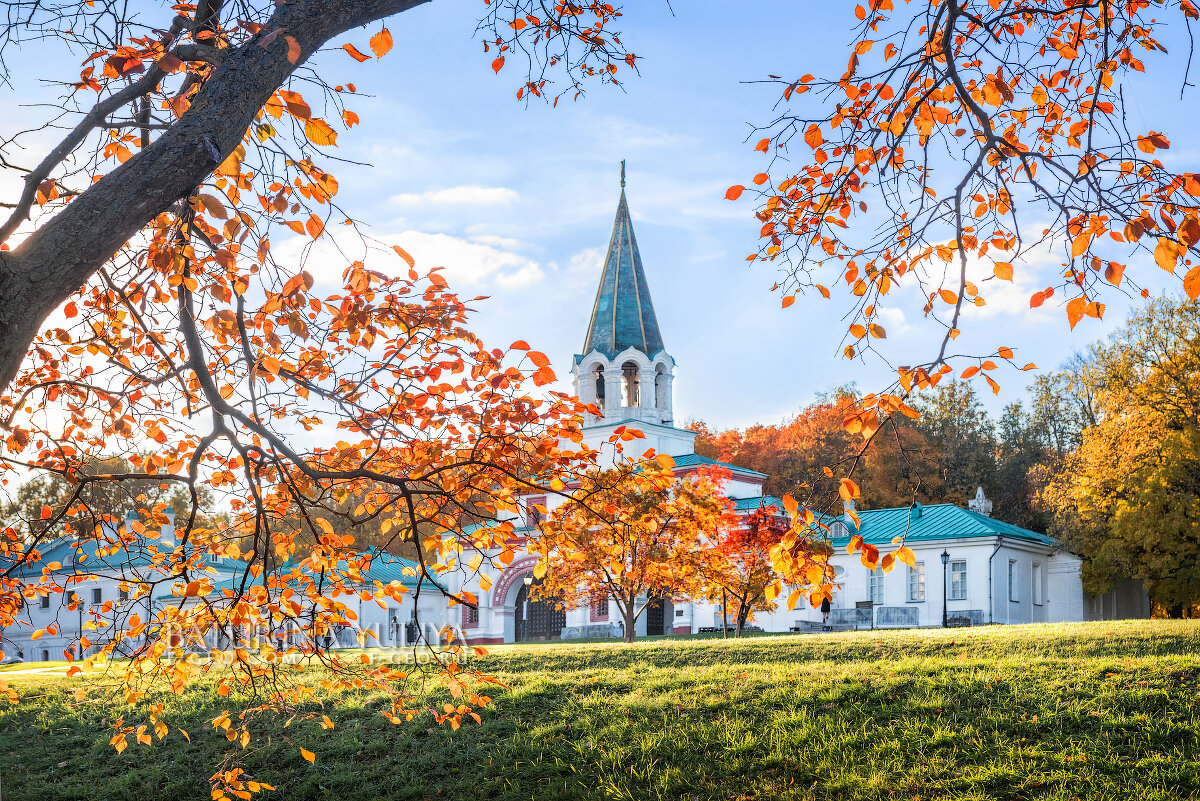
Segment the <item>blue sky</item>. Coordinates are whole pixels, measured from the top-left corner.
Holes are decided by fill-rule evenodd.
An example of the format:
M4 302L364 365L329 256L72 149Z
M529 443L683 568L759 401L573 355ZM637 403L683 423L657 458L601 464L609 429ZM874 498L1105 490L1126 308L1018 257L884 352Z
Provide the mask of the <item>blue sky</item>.
M347 103L363 120L327 152L355 163L327 165L340 179L342 207L382 239L405 247L426 267L445 264L452 286L464 296L489 295L476 305L475 328L490 345L502 346L521 338L549 355L566 389L572 355L581 347L618 198L618 162L627 159L629 206L666 347L677 361L676 419L702 418L717 428L779 421L834 386L851 381L867 392L888 383L892 372L880 361L847 361L841 357L842 308L811 294L784 311L770 288L777 275L769 265L748 266L744 257L756 249L758 224L747 205L722 198L728 185L746 183L763 165L764 155L752 151L751 123L770 120L777 89L753 82L768 75L839 74L848 58L853 2L672 0L638 0L626 4L622 41L639 56L640 78L623 69L624 91L596 84L579 102L521 104L514 96L521 77L513 68L495 75L473 31L482 0L439 0L388 21L396 46L384 59L358 65L339 49L317 56L317 66L331 82L355 82L360 95ZM1013 346L1019 360L1050 368L1121 323L1126 309L1112 296L1105 321L1087 320L1072 334L1057 301L1029 311L1028 295L1052 282L1061 260L1048 256L1019 274L1017 284L987 294L989 306L971 310L958 343L966 352ZM1177 82L1169 70L1130 93L1133 128L1166 130L1174 142L1172 157L1196 164L1196 138L1185 127ZM938 332L920 319L921 300L882 313L891 355L898 364L928 357ZM994 409L1023 397L1033 373L1000 373L1003 392L988 403ZM342 37L365 50L374 27ZM19 84L16 95L29 99L40 90ZM324 278L339 276L344 263L331 264Z
M562 379L582 343L618 196L618 163L626 158L631 212L665 344L677 362L676 419L699 417L720 428L778 421L814 399L814 394L851 380L866 392L887 382L890 371L882 364L841 359L840 333L846 325L836 304L808 295L786 311L769 290L775 278L772 267L746 265L759 226L745 205L723 200L724 189L757 173L764 157L752 151L750 123L769 120L775 89L755 82L770 74L830 73L844 68L854 9L851 3L774 2L742 7L727 2L681 1L640 0L626 9L623 40L640 58L641 78L626 74L625 92L597 85L580 102L527 106L513 99L519 75L507 69L495 76L472 31L477 2L435 2L390 22L397 47L381 61L357 66L339 54L325 57L335 80L354 80L364 97L350 102L364 123L339 139L341 155L371 163L371 168L339 168L343 204L382 236L410 250L423 265L446 264L453 285L464 295L485 294L475 325L487 341L502 345L521 337L548 354ZM1050 282L1059 262L1049 256L1039 272L1029 267L1014 287L988 294L989 306L971 315L958 342L965 350L1005 344L1017 350L1017 360L1051 368L1124 319L1119 299L1112 298L1105 322L1088 321L1071 334L1060 306L1027 309L1028 295ZM927 355L937 331L922 325L919 302L883 314L893 355L901 362ZM1033 373L1001 373L1002 390L991 408L1022 398ZM365 50L366 32L348 37Z

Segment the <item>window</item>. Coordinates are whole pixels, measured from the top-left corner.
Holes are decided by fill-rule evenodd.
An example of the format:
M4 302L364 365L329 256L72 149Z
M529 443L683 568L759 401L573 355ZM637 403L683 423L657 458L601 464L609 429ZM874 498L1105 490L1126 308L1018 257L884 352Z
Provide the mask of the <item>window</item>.
M1033 563L1031 572L1032 580L1032 602L1036 605L1043 605L1042 588L1042 565L1039 563Z
M923 562L918 562L913 566L908 568L908 590L907 594L909 602L923 602L925 599L925 567Z
M464 607L464 624L468 626L476 626L479 622L479 610L477 606L473 607L468 605Z
M40 609L50 609L50 598L48 594L40 596L40 600L39 605Z
M525 505L525 526L531 528L536 527L543 519L543 515L538 507L545 508L546 500L546 496L537 496L528 498Z
M957 560L950 562L950 585L949 600L967 600L967 564L965 560Z
M119 589L119 601L123 603L128 602L129 598L129 589Z
M680 618L684 616L684 609L681 607L675 609L675 617Z
M46 662L50 661L50 654L49 650L41 650L42 657L42 661Z
M102 603L102 588L92 588L92 603L97 605Z
M1019 602L1017 595L1018 590L1017 577L1017 564L1016 560L1009 560L1008 565L1008 593L1010 602Z
M876 606L884 604L884 583L885 575L881 569L868 571L869 600Z
M594 621L600 621L607 620L609 615L609 598L606 596L601 598L593 598L591 602L591 619Z

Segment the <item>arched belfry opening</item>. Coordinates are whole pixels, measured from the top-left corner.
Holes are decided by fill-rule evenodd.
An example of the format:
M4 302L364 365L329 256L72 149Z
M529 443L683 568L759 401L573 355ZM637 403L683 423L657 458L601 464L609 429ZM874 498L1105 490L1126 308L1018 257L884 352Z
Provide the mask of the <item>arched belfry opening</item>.
M635 407L640 405L640 377L638 364L632 362L625 362L622 366L622 407Z
M667 395L667 383L668 379L664 365L660 364L656 367L654 378L655 407L660 410L668 410Z
M595 404L602 409L606 407L606 393L604 367L600 364L596 364L592 372L592 379L594 383L594 390Z

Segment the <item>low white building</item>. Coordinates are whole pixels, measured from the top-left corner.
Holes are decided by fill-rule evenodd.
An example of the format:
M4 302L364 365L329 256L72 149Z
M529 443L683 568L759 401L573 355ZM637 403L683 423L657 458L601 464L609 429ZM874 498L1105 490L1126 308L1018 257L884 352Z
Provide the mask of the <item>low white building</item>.
M40 583L43 569L47 567L51 583L62 590L27 599L15 624L0 631L0 651L33 662L85 657L95 653L115 636L114 620L123 623L135 614L145 622L166 606L198 603L175 594L170 583L162 584L147 594L138 594L137 584L153 574L151 566L155 554L176 548L174 527L168 523L152 536L139 536L124 549L114 554L98 553L97 541L78 542L73 538L62 538L41 551L39 560L20 571L30 584ZM441 629L458 619L449 608L441 586L418 580L416 563L381 552L374 555L360 582L345 593L328 592L327 597L345 604L355 615L353 624L337 628L328 644L332 647L394 647L424 642L438 644ZM217 594L263 581L248 574L246 561L211 556L205 560L206 576ZM234 641L245 644L266 636L295 645L303 635L299 623L269 631L219 633L213 630L204 633L204 647L225 649ZM399 601L385 597L363 600L362 590L371 593L395 580L408 590ZM144 636L121 649L130 652L146 641ZM125 525L131 530L136 514L128 512ZM108 523L111 536L116 527Z

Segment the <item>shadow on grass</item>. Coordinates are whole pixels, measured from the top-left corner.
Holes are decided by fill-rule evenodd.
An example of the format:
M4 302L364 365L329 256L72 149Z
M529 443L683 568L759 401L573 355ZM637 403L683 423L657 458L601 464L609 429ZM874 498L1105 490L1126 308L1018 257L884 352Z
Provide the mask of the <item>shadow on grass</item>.
M262 727L244 766L258 779L277 786L268 798L309 799L799 799L1035 799L1162 799L1200 796L1200 720L1197 713L1200 627L1147 628L1143 626L1014 632L863 634L831 638L797 637L771 643L700 642L501 649L482 663L509 686L493 694L497 708L457 731L433 725L429 716L395 727L379 715L379 697L344 695L325 708L338 727L327 733L311 722ZM208 779L228 743L207 725L223 708L211 691L165 698L172 733L151 748L132 746L119 756L108 746L105 726L122 708L94 703L74 704L72 684L62 681L28 692L19 706L0 712L0 769L5 799L207 799ZM315 766L300 758L300 746L318 754ZM176 732L175 725L189 730L191 744Z

